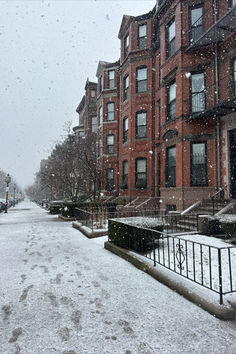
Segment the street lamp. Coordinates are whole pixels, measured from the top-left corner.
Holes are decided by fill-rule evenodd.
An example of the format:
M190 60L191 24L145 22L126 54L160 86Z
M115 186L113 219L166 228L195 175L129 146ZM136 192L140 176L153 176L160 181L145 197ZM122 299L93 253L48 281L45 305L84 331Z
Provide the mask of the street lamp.
M6 188L6 202L5 213L7 213L8 204L8 200L9 186L10 181L11 183L11 178L9 174L8 173L5 179L6 185L7 185Z
M13 206L15 207L16 202L15 198L16 196L15 192L16 194L16 185L14 182L13 189L14 192L13 197Z

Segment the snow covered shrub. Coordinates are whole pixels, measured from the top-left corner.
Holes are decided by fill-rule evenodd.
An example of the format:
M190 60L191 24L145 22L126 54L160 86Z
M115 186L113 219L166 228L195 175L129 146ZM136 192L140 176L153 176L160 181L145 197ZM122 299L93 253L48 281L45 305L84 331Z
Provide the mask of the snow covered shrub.
M108 226L108 230L109 238L114 244L120 247L132 250L140 253L144 253L148 250L153 248L153 244L156 244L156 240L158 240L161 235L153 230L145 228L141 226L137 226L131 225L128 221L124 222L113 220L109 220ZM156 225L156 231L163 232L163 225Z
M49 208L49 213L54 215L59 214L60 214L63 206L61 203L61 205L59 204L57 205L50 205Z
M199 230L201 234L208 235L216 235L222 233L221 226L220 228L220 223L218 219L212 216L206 215L200 215L198 225L199 223Z
M235 236L236 236L236 221L222 221L220 222L223 233L230 237Z

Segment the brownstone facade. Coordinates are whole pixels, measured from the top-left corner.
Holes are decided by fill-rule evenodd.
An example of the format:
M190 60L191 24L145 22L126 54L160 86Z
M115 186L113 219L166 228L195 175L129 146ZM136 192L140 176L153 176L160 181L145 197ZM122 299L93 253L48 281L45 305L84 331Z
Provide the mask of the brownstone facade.
M98 139L101 146L99 158L103 170L102 190L105 194L125 196L132 199L137 196L150 197L159 197L163 209L171 210L183 210L197 201L211 195L221 187L225 187L227 197L236 198L236 40L235 31L236 1L220 0L159 0L156 7L147 14L136 17L124 15L118 36L121 42L120 62L112 63L100 62L97 71L98 82L97 97Z

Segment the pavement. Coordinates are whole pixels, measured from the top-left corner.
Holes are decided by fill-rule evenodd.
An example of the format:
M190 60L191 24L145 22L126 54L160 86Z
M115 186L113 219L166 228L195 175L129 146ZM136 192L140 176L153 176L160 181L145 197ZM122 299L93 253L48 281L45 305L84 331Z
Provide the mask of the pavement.
M5 214L0 215L0 354L39 354L44 353L79 354L122 353L126 354L179 353L223 353L232 354L236 352L236 321L221 321L117 256L104 249L104 242L108 237L88 239L72 226L70 222L63 222L56 216L49 215L46 211L26 200Z

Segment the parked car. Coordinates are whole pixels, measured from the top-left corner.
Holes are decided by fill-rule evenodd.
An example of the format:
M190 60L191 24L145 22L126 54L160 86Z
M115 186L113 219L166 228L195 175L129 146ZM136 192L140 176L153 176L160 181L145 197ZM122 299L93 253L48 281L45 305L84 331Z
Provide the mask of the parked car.
M0 213L4 211L5 211L6 205L6 203L4 199L0 198Z

